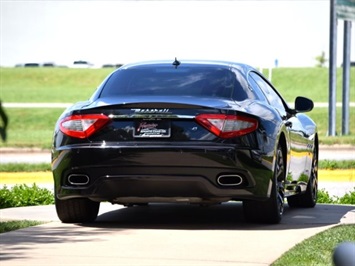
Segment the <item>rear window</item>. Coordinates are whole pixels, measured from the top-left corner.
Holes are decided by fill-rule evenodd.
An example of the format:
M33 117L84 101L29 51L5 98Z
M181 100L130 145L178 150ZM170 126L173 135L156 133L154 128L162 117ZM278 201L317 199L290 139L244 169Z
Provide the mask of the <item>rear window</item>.
M203 66L197 67L179 66L177 69L171 66L159 67L153 67L149 67L122 69L116 71L108 80L104 86L100 97L121 96L186 96L211 97L228 98L238 98L235 100L244 100L246 97L246 93L237 79L235 73L228 69L224 68Z

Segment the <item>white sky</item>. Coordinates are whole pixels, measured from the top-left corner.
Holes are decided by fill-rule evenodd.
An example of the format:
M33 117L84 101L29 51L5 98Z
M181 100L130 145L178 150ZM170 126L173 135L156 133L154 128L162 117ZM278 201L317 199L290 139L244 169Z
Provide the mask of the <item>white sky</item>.
M316 62L315 57L324 51L329 59L329 24L330 4L329 0L305 0L271 1L267 0L251 1L127 1L77 1L39 0L33 1L1 0L0 51L0 66L13 66L18 63L35 62L39 63L50 62L69 65L75 60L86 60L98 65L109 63L125 63L144 60L159 59L219 59L243 62L259 67L273 66L276 58L279 62L279 66L314 66ZM343 59L343 20L338 20L338 53L337 60L339 66ZM351 28L352 42L351 60L355 61L355 22Z

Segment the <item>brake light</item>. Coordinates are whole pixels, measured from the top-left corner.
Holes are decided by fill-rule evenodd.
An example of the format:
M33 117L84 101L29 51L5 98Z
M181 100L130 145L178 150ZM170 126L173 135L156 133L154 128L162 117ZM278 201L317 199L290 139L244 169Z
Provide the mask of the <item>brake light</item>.
M84 139L82 138L87 138L99 130L108 123L110 119L106 116L102 114L85 114L81 115L72 115L65 118L60 122L60 130L65 134L71 137L79 138Z
M241 136L252 132L256 130L258 126L258 121L255 119L250 117L237 115L213 114L201 114L196 116L197 122L204 127L217 136L223 138L231 138Z

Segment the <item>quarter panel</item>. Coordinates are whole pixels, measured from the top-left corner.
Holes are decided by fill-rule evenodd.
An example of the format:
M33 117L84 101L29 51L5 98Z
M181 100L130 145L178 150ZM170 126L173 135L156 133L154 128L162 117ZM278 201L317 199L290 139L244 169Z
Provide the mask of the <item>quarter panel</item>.
M310 163L312 159L313 150L314 144L315 126L313 122L306 115L302 114L297 114L289 120L292 124L292 127L289 129L291 142L291 153L289 175L292 179L294 181L307 183L310 175Z

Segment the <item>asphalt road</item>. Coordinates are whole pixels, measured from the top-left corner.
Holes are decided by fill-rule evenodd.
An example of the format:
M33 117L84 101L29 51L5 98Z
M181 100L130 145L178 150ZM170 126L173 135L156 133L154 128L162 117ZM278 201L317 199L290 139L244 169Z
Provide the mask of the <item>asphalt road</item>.
M27 207L14 209L0 210L1 219L27 217L55 221L42 225L2 234L0 240L0 266L25 265L96 265L149 266L189 266L212 265L216 266L259 265L269 265L293 246L307 238L338 224L349 223L355 223L355 206L318 205L313 209L294 209L286 208L282 223L275 225L249 224L244 221L241 203L227 203L209 207L200 207L188 205L166 204L156 204L145 207L124 208L116 205L102 204L99 217L95 223L85 224L63 224L57 221L54 206Z

